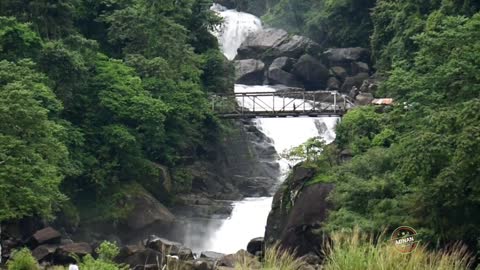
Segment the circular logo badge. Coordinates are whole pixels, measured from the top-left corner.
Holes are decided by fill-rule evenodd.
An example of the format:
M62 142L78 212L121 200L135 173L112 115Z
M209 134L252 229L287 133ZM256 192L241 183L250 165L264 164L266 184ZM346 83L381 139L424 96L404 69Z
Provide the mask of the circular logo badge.
M391 240L398 251L402 253L409 253L413 251L414 251L418 244L417 233L413 228L406 226L401 226L394 230L393 234L392 232Z

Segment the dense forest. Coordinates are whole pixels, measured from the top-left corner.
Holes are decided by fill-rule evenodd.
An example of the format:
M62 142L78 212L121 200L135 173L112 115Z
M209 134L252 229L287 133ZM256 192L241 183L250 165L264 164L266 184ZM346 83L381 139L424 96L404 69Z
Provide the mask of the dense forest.
M478 249L480 237L480 154L480 98L480 5L478 1L395 1L389 0L367 1L312 1L282 0L275 4L265 3L269 7L264 17L269 24L307 35L325 46L365 46L371 49L378 77L385 77L375 95L379 97L390 97L395 99L397 106L389 108L367 107L358 108L345 115L336 129L337 137L334 144L326 146L321 155L316 150L321 143L313 139L292 153L308 159L304 165L316 168L317 174L310 184L332 182L337 184L331 198L335 206L326 225L329 230L358 226L368 231L379 232L406 224L416 227L422 237L434 245L461 240ZM341 158L343 152L354 157L345 163Z
M233 69L218 48L217 40L210 32L223 22L210 10L213 0L0 0L0 222L32 217L52 219L60 212L75 219L83 212L113 221L122 215L125 208L119 208L125 190L139 184L167 204L175 193L189 192L189 178L181 168L188 160L202 158L209 146L221 138L224 124L209 110L208 93L231 91L233 84ZM261 16L266 24L309 37L325 48L358 46L370 49L377 77L382 78L375 96L395 98L396 107L359 107L346 114L336 128L336 141L326 146L312 139L298 151L306 159L303 166L316 168L315 177L307 184L336 183L330 198L335 206L326 223L327 230L358 226L366 231L379 232L407 224L415 227L423 239L435 246L460 240L480 251L480 2L473 0L235 0L235 5L240 9ZM162 181L163 165L173 172L172 188L165 187ZM352 156L347 162L341 157L345 152ZM300 151L306 148L319 148L323 151Z
M207 0L165 1L133 0L108 0L102 1L56 0L29 1L1 0L0 8L0 221L11 221L33 216L49 219L60 211L75 219L81 211L76 205L87 209L86 213L110 220L122 215L123 209L117 207L122 199L123 190L135 184L141 184L163 202L167 202L175 192L189 192L189 183L181 168L187 158L201 157L207 147L221 136L221 124L209 110L208 93L229 91L233 86L231 69L218 48L217 40L210 32L222 21L209 8L213 2ZM175 174L171 189L162 185L162 166L168 166Z

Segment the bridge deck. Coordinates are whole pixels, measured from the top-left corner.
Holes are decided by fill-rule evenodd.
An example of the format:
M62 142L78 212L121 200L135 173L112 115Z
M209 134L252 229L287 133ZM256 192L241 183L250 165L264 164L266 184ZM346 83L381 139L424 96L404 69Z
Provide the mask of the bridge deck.
M335 91L282 91L280 92L249 92L219 95L213 96L212 101L212 110L221 118L241 119L244 118L271 118L294 117L340 117L344 115L348 109L354 106L348 97Z

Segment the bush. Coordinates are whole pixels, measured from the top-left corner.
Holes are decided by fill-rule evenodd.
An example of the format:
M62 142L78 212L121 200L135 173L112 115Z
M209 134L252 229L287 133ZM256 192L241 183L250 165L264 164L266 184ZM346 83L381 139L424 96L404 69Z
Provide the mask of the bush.
M124 265L115 263L113 260L117 256L119 252L119 248L115 244L105 241L95 250L99 255L97 259L95 259L90 255L85 255L79 263L79 268L83 270L126 270L129 268Z
M40 269L38 264L36 260L32 255L29 249L25 248L22 249L14 252L12 256L8 262L7 263L7 269L10 270L38 270Z

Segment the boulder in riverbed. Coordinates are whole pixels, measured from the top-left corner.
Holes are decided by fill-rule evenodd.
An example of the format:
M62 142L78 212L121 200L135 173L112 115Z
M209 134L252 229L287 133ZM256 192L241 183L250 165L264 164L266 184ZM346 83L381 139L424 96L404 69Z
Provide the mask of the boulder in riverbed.
M357 47L352 48L333 48L328 50L323 53L324 57L328 60L331 66L337 65L342 66L347 63L350 63L356 61L369 62L370 58L370 53L368 49Z
M132 210L128 215L126 221L128 227L133 230L139 230L144 228L154 223L160 226L168 226L172 224L175 220L175 216L162 204L150 194L150 193L143 189L134 192L130 196L129 194L128 203L134 206Z
M259 60L251 59L246 59L244 60L238 60L234 62L235 68L235 77L236 83L240 84L251 85L262 85L264 78L264 70L265 66L263 62Z
M288 72L278 68L271 68L270 66L268 73L268 78L269 84L281 84L286 86L298 88L302 88L303 84L299 81L298 81L294 75Z
M263 237L259 237L251 240L249 242L247 246L247 250L250 254L255 255L259 252L263 252L264 250L264 239Z
M341 91L344 93L349 93L351 89L355 86L355 87L360 88L364 81L368 79L369 78L369 74L367 73L360 73L354 76L348 77L347 77L344 82L341 88Z
M307 90L316 90L324 88L326 84L329 74L328 69L318 60L310 55L306 54L299 58L299 59L295 65L294 65L292 73L294 74L302 80Z

